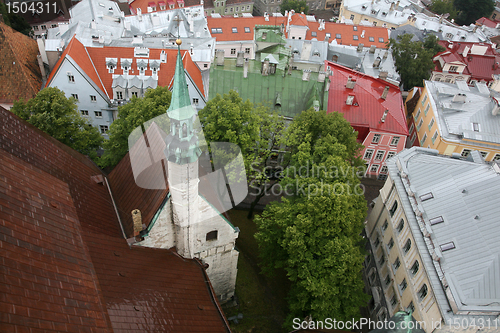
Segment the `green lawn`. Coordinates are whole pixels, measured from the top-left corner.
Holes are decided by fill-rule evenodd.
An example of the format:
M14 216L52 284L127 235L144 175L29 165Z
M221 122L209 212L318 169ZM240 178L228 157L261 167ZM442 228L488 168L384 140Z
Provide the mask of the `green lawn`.
M241 229L236 244L239 251L238 272L236 284L236 293L239 303L238 307L224 308L225 313L228 318L239 313L243 313L243 319L239 320L238 324L231 323L231 328L234 333L267 332L285 332L281 326L286 316L286 302L285 298L289 287L289 283L284 272L279 272L274 278L269 278L260 274L258 251L258 247L254 235L257 230L255 223L251 220L246 219L247 211L234 210L228 212L232 223Z

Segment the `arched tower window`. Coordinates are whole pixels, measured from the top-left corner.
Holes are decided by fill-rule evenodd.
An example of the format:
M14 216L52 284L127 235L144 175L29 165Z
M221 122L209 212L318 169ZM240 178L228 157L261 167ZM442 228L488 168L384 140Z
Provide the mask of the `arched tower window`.
M187 137L187 124L185 123L183 123L182 128L182 136L183 138Z

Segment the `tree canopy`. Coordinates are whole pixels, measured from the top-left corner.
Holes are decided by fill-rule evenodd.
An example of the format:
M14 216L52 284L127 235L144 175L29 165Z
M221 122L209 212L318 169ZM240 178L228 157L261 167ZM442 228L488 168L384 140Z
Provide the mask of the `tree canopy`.
M287 130L290 141L298 143L297 148L293 149L289 167L283 173L285 177L280 182L281 188L292 196L267 205L261 216L255 218L258 230L255 236L259 245L259 254L262 259L262 268L265 273L270 274L277 268L284 268L292 284L288 297L289 313L285 326L289 328L293 318L304 318L311 315L312 320L324 320L328 318L347 320L360 317L359 308L367 304L368 296L363 292L364 286L361 276L364 257L362 231L367 208L362 189L359 184L355 157L360 147L356 142L356 134L346 120L338 113L327 114L323 111L307 110L294 120Z
M395 61L396 68L401 77L402 84L405 89L410 89L416 86L421 86L424 80L429 79L431 71L434 67L433 58L435 54L445 49L437 43L437 38L433 35L428 35L423 43L419 41L412 41L413 34L405 34L397 36L397 40L391 38L387 44L392 50L392 54Z
M247 179L251 181L251 186L261 188L268 181L263 171L266 162L272 153L273 147L279 147L281 143L281 135L285 126L283 119L275 113L271 112L268 107L261 105L256 106L248 100L244 102L236 91L232 90L222 96L218 94L212 100L208 101L205 107L199 113L199 118L202 125L205 138L207 142L229 142L237 145L241 150L244 159ZM253 209L262 196L256 196L249 213L251 217Z
M495 6L495 1L491 0L453 0L454 7L455 7L458 13L457 18L457 23L461 25L468 25L475 22L478 19L482 17L489 17L493 13Z
M308 14L309 7L307 6L307 2L304 0L283 0L280 6L280 10L283 15L284 15L285 11L288 11L293 10L297 13L301 13Z
M30 25L25 18L19 15L12 12L12 7L10 14L6 4L0 2L0 15L2 15L3 20L5 24L11 27L11 28L28 36L32 36L32 29Z
M63 143L83 154L88 155L92 160L97 160L97 151L103 142L103 138L97 128L93 127L87 119L82 116L78 110L74 98L66 98L65 94L57 88L44 88L33 98L27 101L22 100L15 102L11 111L18 116Z
M112 167L119 163L122 158L126 155L129 149L128 143L128 139L133 130L142 125L147 121L160 115L165 114L170 104L171 98L171 93L167 87L158 86L157 88L147 90L143 98L132 97L131 101L124 105L118 107L118 118L111 124L108 132L109 140L105 140L103 145L104 149L104 153L101 157L98 163L101 167Z
M456 19L457 15L457 11L454 6L452 0L434 0L431 5L430 8L434 13L441 15L449 13L449 19Z

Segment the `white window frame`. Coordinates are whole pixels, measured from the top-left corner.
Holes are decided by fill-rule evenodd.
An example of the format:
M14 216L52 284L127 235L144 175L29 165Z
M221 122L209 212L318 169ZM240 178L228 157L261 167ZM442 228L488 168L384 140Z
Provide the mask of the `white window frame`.
M363 159L367 160L371 160L373 156L374 150L375 149L366 149ZM366 156L369 155L368 157Z
M385 155L386 150L378 150L376 154L374 159L380 161L382 161Z
M102 113L102 111L94 111L95 118L103 118Z

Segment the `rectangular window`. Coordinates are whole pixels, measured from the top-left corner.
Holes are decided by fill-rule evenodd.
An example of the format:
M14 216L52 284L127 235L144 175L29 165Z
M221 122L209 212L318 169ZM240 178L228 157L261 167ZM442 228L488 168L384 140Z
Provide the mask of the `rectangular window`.
M238 32L236 27L233 27L232 29L232 33L237 33Z
M410 125L409 131L410 133L414 131L414 122L412 121Z
M420 129L423 124L423 119L422 117L417 125L417 131L420 131Z
M449 72L457 72L458 70L458 66L450 66L449 68Z
M100 125L100 131L102 134L106 134L108 131L108 126L106 125Z
M438 131L436 130L431 139L433 144L434 144L438 136Z
M374 134L374 136L372 140L372 143L378 143L380 141L381 135L382 134Z
M364 159L369 160L371 159L374 151L373 149L367 149L365 152Z
M393 264L393 267L394 271L397 271L400 266L400 260L398 256Z
M373 164L370 169L370 172L375 173L378 171L379 165L375 164Z
M250 33L251 32L249 27L245 27L244 30L245 33Z
M480 151L480 153L484 160L485 158L486 160L487 155L488 157L488 152Z
M479 123L472 123L473 127L473 131L478 132L480 131Z
M424 134L421 140L420 141L420 146L423 146L427 138L427 133L424 133Z
M396 136L392 138L390 145L393 146L397 146L399 142L400 139L401 138Z
M469 153L470 155L471 150L469 149L463 149L461 155L463 157L468 157Z
M389 273L388 275L387 273L384 283L385 281L385 285L386 287L389 286L389 285L391 281Z
M312 37L317 37L317 32L316 31L312 31L311 34Z
M390 250L392 249L394 245L394 241L392 237L387 245L388 249Z
M406 279L402 279L404 280L400 283L399 287L400 286L401 293L403 293L406 288L407 288L407 284Z
M424 115L427 116L427 114L430 108L430 104L428 104L425 109L424 111Z
M435 120L433 117L429 123L428 127L429 131L430 131L432 127L435 122Z
M250 5L247 5L246 10L249 11L250 9ZM279 3L279 0L278 1Z
M399 201L395 200L389 212L391 217L393 217L396 211L397 211L398 206L398 202Z
M383 160L384 154L385 156L385 151L381 150L380 150L378 151L377 152L375 158L375 160Z
M138 97L138 92L131 92L131 95L134 97Z
M38 31L39 27L38 29L38 26L33 26L33 29L36 31Z
M380 171L380 173L387 174L388 172L388 167L384 165L384 167L383 165Z
M427 192L429 193L426 193L420 196L419 197L421 201L424 201L434 198L432 192Z
M98 118L102 118L102 112L100 111L95 111L94 114L95 112L95 117Z
M455 246L454 242L450 242L440 245L440 247L441 251L445 251L450 250L455 248Z
M358 40L358 38L359 40L358 35L353 35L353 40Z
M73 75L68 75L68 82L70 83L74 83L75 82L74 77Z
M372 42L374 42L374 37L369 37L369 41Z
M350 18L350 20L354 20L355 16L353 15L351 15ZM354 27L354 30L357 30L357 27Z
M197 98L193 98L193 104L195 105L199 105L199 99Z
M231 55L235 55L236 53L236 49L234 48L233 47L230 51Z
M88 110L81 110L81 114L84 116L88 116L89 114Z
M445 222L444 221L443 217L442 216L438 216L440 217L433 218L429 220L429 222L431 225L435 225L441 223Z
M407 308L407 312L413 312L411 313L415 312L415 308L413 302L411 301Z
M395 293L392 297L390 302L391 302L392 309L393 308L395 308L397 304L397 298Z
M250 48L245 48L245 54L250 54Z
M90 95L90 98L91 102L96 102L96 96L94 95Z
M392 157L397 153L393 152L390 152L387 154L387 158L385 159L388 159Z
M380 43L384 43L384 38L383 37L379 37L378 39Z
M71 94L72 97L78 101L78 94Z
M428 98L427 94L426 96L425 94L423 101L422 99L421 105L424 106Z
M383 235L385 231L386 231L388 227L388 222L386 219L385 221L381 228L382 229L382 233Z
M123 99L123 93L121 91L117 91L116 94L117 99L119 100Z
M235 9L235 12L238 12L239 11L239 7L238 5Z
M495 154L494 158L493 156L493 161L497 161L500 160L500 154Z
M41 29L44 30L46 30L46 25L41 25Z
M415 115L414 119L417 120L419 117L421 113L421 112L420 108L419 108L416 115Z

